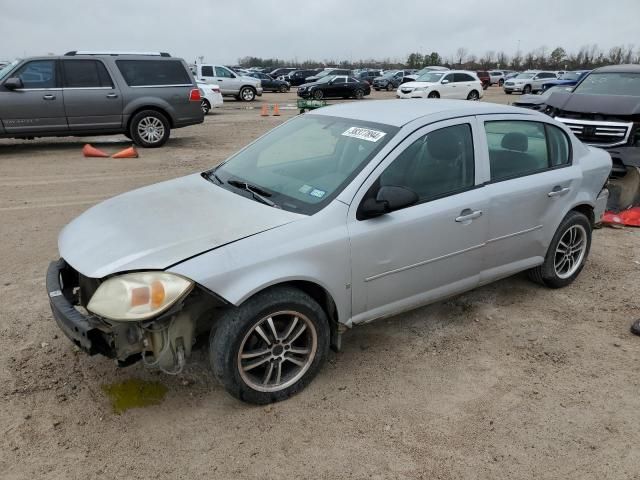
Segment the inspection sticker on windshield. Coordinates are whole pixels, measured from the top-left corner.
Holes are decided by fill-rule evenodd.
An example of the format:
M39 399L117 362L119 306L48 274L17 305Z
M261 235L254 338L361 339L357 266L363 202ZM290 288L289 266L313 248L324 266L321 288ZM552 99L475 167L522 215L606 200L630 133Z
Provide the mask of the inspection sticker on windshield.
M308 194L310 195L319 198L323 198L326 193L327 192L318 189L314 189Z
M341 135L373 142L376 142L385 136L387 134L384 132L365 128L357 127L351 127Z

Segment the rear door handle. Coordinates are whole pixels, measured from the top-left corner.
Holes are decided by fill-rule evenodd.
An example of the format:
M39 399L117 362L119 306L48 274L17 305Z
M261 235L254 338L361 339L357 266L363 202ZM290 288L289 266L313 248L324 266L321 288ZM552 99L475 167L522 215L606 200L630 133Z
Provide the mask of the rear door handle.
M44 101L45 100L55 100L56 98L56 96L52 94L47 94L43 96Z
M106 95L107 98L114 99L118 97L119 96L115 93L110 93Z
M476 210L474 211L470 209L465 209L459 214L461 215L457 217L456 216L455 221L459 223L469 222L481 216L483 212L480 210Z
M570 187L564 187L556 186L552 191L548 193L549 198L550 197L556 197L564 195L570 191Z

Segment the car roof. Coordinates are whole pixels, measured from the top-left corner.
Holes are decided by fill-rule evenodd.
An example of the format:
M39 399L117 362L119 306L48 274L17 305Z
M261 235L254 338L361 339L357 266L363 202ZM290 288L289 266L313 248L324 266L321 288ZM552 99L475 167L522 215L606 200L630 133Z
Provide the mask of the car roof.
M350 102L333 105L314 110L308 114L340 117L349 119L374 122L401 127L412 121L426 116L444 113L450 113L452 117L485 114L494 114L513 113L522 114L527 112L519 108L490 103L478 102L472 102L465 100L451 100L397 99L395 100L369 100L361 102Z
M592 72L599 72L622 73L640 73L640 65L621 64L623 65L614 65L597 68Z

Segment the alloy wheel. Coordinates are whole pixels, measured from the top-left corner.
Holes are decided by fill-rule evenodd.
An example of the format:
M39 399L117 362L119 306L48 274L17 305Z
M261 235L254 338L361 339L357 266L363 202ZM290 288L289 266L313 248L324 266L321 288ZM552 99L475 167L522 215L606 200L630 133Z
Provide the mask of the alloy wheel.
M138 124L137 129L138 135L146 142L151 144L156 143L162 139L165 132L165 128L161 120L156 117L149 116L147 117L143 117Z
M570 277L580 268L585 256L587 245L587 233L585 229L582 225L573 225L561 237L556 248L554 259L554 266L556 275L561 279L565 279Z
M315 357L318 345L317 332L312 322L303 314L293 311L279 311L259 320L249 331L242 340L237 359L239 373L243 381L252 389L263 392L273 392L283 390L300 380L311 366Z

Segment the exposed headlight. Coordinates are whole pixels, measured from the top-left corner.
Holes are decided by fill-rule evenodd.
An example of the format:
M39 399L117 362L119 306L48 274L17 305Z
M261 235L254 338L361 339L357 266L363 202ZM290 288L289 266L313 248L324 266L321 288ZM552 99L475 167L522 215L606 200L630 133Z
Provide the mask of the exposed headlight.
M91 312L111 320L130 321L144 320L157 315L166 310L193 288L194 283L183 277L168 273L151 271L124 274L110 278L101 284L90 300L87 309Z

